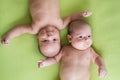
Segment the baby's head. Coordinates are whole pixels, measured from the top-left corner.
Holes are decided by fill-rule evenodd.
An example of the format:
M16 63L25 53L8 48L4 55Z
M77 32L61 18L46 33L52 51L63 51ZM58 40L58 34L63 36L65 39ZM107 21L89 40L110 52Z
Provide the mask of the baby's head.
M77 21L74 21L69 24L69 29L68 27L69 32L68 39L72 46L77 49L82 50L84 50L88 48L92 45L92 34L90 26L85 22L80 20L75 20Z
M59 30L55 27L51 26L47 26L43 28L42 28L39 33L38 35L38 39L41 52L46 56L48 57L52 57L56 55L56 53L57 55L60 49L60 39Z

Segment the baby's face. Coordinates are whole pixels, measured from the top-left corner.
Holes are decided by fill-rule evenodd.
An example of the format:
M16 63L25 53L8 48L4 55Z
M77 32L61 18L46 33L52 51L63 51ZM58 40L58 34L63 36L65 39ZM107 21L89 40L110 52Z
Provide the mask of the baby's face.
M40 30L38 38L39 42L40 49L43 54L48 57L53 57L54 56L59 52L60 48L60 37L58 29L54 28L56 27L50 26L48 26Z
M69 41L73 47L80 50L84 50L88 48L92 45L92 35L90 27L87 26L85 27L74 29L74 30L72 34L68 36L69 40Z

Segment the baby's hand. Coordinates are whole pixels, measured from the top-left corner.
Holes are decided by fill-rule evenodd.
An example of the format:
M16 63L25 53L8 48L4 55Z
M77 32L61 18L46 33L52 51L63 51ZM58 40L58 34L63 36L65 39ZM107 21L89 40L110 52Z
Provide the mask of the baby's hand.
M107 71L106 68L102 68L104 67L100 68L99 69L99 77L102 78L106 76L107 75Z
M46 66L47 66L47 62L44 60L39 60L38 63L38 68L42 68Z
M88 10L83 12L82 13L83 17L87 17L91 15L92 13L92 12Z
M4 37L1 41L0 39L1 43L1 44L6 45L8 45L10 40L9 40L5 38Z

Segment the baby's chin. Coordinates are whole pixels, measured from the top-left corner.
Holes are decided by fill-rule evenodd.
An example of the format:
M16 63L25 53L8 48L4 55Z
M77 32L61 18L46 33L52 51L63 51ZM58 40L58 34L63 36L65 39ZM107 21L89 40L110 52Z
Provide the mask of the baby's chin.
M42 54L47 57L52 57L58 54L59 50L55 50L51 51L48 50L48 51L41 50Z
M71 45L76 49L81 50L85 50L89 48L91 45Z
M45 47L41 47L40 49L43 55L47 57L52 57L58 54L60 49L60 46L47 46Z
M85 50L90 47L73 47L79 50Z
M51 52L47 53L43 52L43 55L47 57L53 57L59 53L57 51L56 53L54 52L55 53Z

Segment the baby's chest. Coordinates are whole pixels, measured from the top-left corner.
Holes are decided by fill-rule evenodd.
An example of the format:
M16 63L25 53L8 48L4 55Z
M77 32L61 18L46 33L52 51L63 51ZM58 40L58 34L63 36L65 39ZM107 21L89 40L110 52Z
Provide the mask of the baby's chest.
M59 18L49 18L48 21L48 25L52 25L58 28L58 30L61 26L62 28L63 23L61 19Z
M80 53L82 52L77 53L70 51L72 52L65 53L62 58L62 60L64 63L70 63L71 62L71 64L75 64L79 65L86 64L90 64L91 58L90 52L84 52ZM70 62L69 62L69 61L70 61Z

